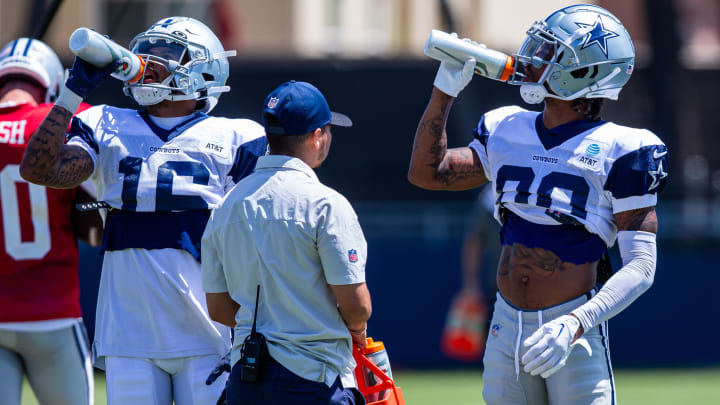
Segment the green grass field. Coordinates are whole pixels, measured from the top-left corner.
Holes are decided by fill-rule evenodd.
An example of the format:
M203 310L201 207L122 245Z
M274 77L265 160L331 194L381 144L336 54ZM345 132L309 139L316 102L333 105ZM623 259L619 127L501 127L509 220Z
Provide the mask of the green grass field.
M662 405L678 404L695 405L720 405L720 368L705 369L649 370L616 370L616 379L618 403L625 405L643 404ZM482 383L480 371L439 371L438 372L398 370L394 373L396 381L402 388L407 405L480 405L485 403L481 398ZM95 383L96 405L106 405L104 373L97 373ZM34 405L38 403L26 382L23 391L23 405Z

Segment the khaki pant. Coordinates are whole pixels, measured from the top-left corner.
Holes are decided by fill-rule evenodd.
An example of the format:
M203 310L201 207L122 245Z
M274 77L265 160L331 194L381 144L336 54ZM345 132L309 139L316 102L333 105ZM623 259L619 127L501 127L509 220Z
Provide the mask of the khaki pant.
M4 405L19 405L23 379L25 373L38 401L44 405L77 405L94 404L94 382L86 332L82 324L79 320L75 325L57 330L38 332L20 332L8 330L0 330L0 403Z
M615 404L615 388L609 354L607 327L606 322L586 332L581 338L589 344L591 352L581 345L574 346L567 360L566 365L547 379L543 379L540 375L534 376L524 372L520 360L527 349L522 343L544 323L567 314L584 303L592 296L591 292L572 300L543 310L527 311L512 306L498 292L484 357L483 396L488 405L505 404L521 405L530 404L534 405Z

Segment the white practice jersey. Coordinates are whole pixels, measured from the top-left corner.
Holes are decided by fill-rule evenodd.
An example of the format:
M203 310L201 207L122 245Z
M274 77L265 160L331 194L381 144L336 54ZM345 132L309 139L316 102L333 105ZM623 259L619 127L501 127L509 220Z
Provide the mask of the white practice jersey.
M92 177L99 199L112 207L105 215L104 258L98 301L94 351L97 360L107 355L149 358L173 358L217 353L224 354L229 350L229 328L211 321L207 315L200 271L200 239L210 212L236 182L253 171L257 157L266 154L267 144L263 127L251 120L218 118L196 113L170 131L156 126L146 112L101 105L90 108L72 119L68 143L84 148L94 160L95 168Z
M649 130L631 128L604 121L578 121L562 125L549 131L543 126L541 113L529 111L516 106L494 109L483 116L475 131L475 138L469 145L478 155L486 175L493 183L496 200L496 218L500 221L499 206L503 206L526 221L542 225L556 225L577 221L591 233L599 236L608 247L613 245L617 235L613 214L629 210L653 206L657 203L657 193L663 189L667 172L667 149L661 140Z

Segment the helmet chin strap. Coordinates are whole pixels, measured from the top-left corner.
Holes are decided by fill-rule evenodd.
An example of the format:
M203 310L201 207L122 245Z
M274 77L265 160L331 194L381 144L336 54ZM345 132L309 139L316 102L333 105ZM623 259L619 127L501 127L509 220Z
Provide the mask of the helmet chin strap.
M622 71L619 67L615 67L611 73L594 83L568 96L564 97L549 93L543 84L537 83L531 83L520 85L520 93L523 100L524 101L529 104L539 104L547 97L568 101L580 98L585 94L599 90L603 86L610 81Z

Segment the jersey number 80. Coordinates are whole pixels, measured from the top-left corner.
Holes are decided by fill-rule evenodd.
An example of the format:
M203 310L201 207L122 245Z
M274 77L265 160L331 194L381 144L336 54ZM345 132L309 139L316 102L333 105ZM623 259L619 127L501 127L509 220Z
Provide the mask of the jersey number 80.
M570 204L571 206L571 214L576 217L583 219L587 217L586 206L590 189L589 185L583 177L562 172L551 172L543 177L537 189L537 205L541 207L550 208L552 203L551 196L553 189L559 188L571 191L572 195ZM507 181L517 181L517 194L515 198L516 203L528 204L530 193L530 188L535 178L535 174L532 168L509 165L504 165L498 171L496 178L496 193L502 194L504 186Z

